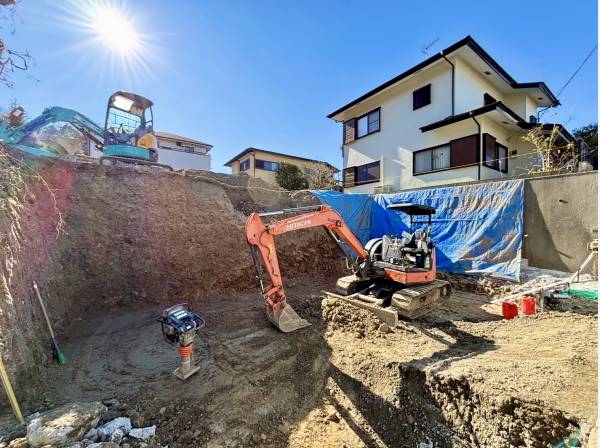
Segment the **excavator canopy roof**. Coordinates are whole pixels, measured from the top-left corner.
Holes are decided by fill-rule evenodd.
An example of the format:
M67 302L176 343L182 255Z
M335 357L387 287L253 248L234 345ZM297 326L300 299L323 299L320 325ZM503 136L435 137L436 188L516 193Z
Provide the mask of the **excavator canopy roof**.
M431 215L435 214L436 210L434 207L429 206L420 204L408 203L397 203L395 204L391 204L387 206L387 209L400 212L403 212L411 216L418 215Z
M121 91L117 91L111 95L109 101L109 105L113 106L124 111L129 112L132 106L134 105L141 110L145 110L153 105L152 101L140 95L134 93Z

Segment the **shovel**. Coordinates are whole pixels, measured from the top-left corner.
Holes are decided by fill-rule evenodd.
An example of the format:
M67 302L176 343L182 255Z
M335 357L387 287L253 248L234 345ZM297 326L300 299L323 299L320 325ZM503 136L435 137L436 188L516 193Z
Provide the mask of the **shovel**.
M49 318L47 314L46 309L39 291L37 284L33 281L33 286L36 292L38 300L42 309L44 316L48 326L51 337L52 348L53 356L58 362L58 364L63 365L67 363L66 358L60 349L52 328L50 322Z

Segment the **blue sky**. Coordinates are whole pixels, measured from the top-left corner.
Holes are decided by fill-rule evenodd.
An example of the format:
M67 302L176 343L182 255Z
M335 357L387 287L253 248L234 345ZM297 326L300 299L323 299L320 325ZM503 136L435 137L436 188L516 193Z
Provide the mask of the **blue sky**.
M8 35L5 22L3 35L11 47L29 50L37 62L30 72L39 82L17 74L15 90L0 88L0 105L15 97L35 117L45 106L58 105L75 109L102 123L107 97L115 90L132 90L153 99L156 130L175 132L213 144L213 171L230 172L221 165L248 145L327 161L340 168L341 127L325 117L328 113L426 58L420 49L439 37L431 52L439 51L470 33L518 82L545 81L556 94L597 41L597 4L595 0L559 1L427 1L255 1L115 0L141 34L145 44L140 53L146 68L137 62L127 69L85 29L84 0L71 1L21 0L13 35ZM597 121L597 52L559 98L564 105L556 110L556 119L570 129Z

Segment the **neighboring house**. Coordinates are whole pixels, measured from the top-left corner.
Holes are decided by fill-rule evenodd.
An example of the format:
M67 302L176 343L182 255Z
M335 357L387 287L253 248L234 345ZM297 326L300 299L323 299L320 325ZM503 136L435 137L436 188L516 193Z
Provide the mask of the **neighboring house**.
M284 162L298 166L310 181L312 175L319 173L324 173L332 178L339 170L333 166L326 162L260 149L249 147L224 164L232 169L232 174L245 173L250 176L260 178L271 184L276 184L275 175L280 162Z
M558 99L543 82L518 83L469 36L467 37L333 112L327 117L343 124L343 173L344 191L354 193L390 192L432 185L500 178L527 173L536 160L533 147L521 139L528 130L537 125L538 109L559 106ZM560 125L560 144L573 141L573 137ZM544 124L546 131L552 129L552 125Z
M171 133L157 131L155 133L158 143L158 163L169 165L175 170L186 169L204 170L209 171L211 168L211 157L209 153L212 147L212 145L186 137Z
M155 132L158 145L158 163L169 165L175 170L187 169L202 170L210 171L211 167L211 157L209 152L213 146L193 139L166 132ZM88 139L88 155L98 158L102 156L103 152L96 148L95 143Z

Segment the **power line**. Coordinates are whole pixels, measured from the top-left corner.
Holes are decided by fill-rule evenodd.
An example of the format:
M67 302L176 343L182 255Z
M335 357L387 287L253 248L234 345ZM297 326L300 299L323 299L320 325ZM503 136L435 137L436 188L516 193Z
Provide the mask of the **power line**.
M561 88L556 96L558 98L566 88L579 72L597 49L598 44L595 44L593 48L575 71L571 76ZM551 108L549 106L538 113L538 122L545 112Z
M595 44L593 48L586 57L573 74L562 87L558 92L557 96L558 98L561 94L583 67L585 64L597 49L598 44Z

